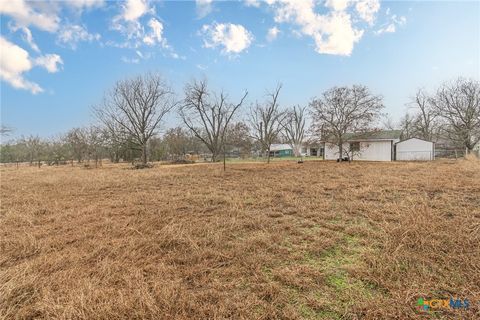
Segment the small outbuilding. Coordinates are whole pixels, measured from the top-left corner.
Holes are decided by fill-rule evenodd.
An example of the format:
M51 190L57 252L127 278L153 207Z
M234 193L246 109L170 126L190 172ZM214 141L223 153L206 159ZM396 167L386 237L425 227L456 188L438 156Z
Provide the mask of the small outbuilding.
M411 138L395 143L395 160L400 161L429 161L435 159L435 143L433 142L417 138Z
M272 144L270 147L270 157L290 157L294 156L294 153L292 147L288 144Z

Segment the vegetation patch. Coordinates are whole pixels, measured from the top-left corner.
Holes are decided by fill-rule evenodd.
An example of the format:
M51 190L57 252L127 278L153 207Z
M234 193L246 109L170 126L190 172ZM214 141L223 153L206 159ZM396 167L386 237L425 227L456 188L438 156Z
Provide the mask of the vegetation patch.
M227 318L262 319L413 319L422 317L416 306L418 298L452 296L472 300L471 307L458 313L459 318L473 319L480 311L474 302L480 300L480 268L478 199L472 196L480 191L480 164L476 161L442 161L430 163L340 163L311 161L299 166L295 163L233 164L224 173L222 164L186 166L156 166L149 170L125 170L129 165L103 163L102 167L85 170L79 167L1 167L0 249L0 318L11 319L91 318L118 319L223 319ZM451 318L457 314L439 313L438 318Z

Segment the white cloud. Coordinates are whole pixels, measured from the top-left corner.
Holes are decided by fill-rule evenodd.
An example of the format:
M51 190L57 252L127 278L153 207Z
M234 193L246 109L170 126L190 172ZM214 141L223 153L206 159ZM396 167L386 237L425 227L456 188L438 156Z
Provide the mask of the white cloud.
M149 7L148 1L144 0L130 0L121 8L123 9L122 14L118 15L113 18L112 29L116 30L125 35L127 39L124 42L119 44L108 40L107 44L124 48L132 48L137 49L143 45L152 46L159 44L170 53L170 56L176 58L178 57L163 35L164 27L162 23L155 18L150 18L146 27L143 25L140 18L145 15L154 14L155 12L154 8Z
M121 14L114 17L112 23L112 28L126 35L128 40L136 40L137 42L143 38L144 30L143 26L138 20L144 15L150 13L154 13L154 9L149 7L148 1L144 0L128 0L125 4L121 6L122 10ZM133 44L125 43L124 46L129 47L138 47L138 43Z
M360 40L364 32L363 30L358 30L352 27L350 15L344 12L334 12L324 18L322 22L322 34L316 33L314 37L316 45L316 51L320 53L344 55L350 55L353 50L354 44Z
M15 31L21 30L23 34L22 33L22 38L31 48L33 50L38 53L40 53L40 50L38 46L35 42L33 38L32 34L29 28L24 26L18 26L15 24L9 23L8 26L12 32L17 32Z
M82 41L86 41L90 42L95 40L99 41L101 37L99 33L93 34L89 33L84 26L78 25L67 25L62 28L58 34L57 38L57 42L66 45L70 46L72 49L76 49L78 43Z
M374 23L376 15L380 8L380 4L379 0L361 0L356 3L355 7L357 12L362 19L371 25Z
M254 39L251 33L241 25L228 23L224 24L213 23L212 25L204 25L202 28L202 32L205 36L204 41L204 46L207 48L214 48L219 46L223 48L221 52L228 54L239 53L248 48Z
M91 8L103 6L105 2L104 0L69 0L65 2L67 3L66 4L78 9L87 8Z
M4 37L0 37L0 46L3 50L0 50L0 78L10 84L15 88L28 90L34 94L43 92L43 89L36 83L26 80L23 75L24 73L29 71L33 66L27 51L3 38Z
M10 0L6 1L0 1L0 13L7 15L13 18L18 26L27 26L31 25L48 32L55 32L58 28L60 19L57 14L54 4L52 5L39 2L27 2L23 0Z
M147 1L145 0L127 0L126 4L123 7L123 12L122 16L124 20L129 21L135 21L142 16L152 10L149 6Z
M129 58L122 56L121 61L127 63L138 64L140 61L140 59L136 58Z
M360 40L364 31L353 27L352 20L350 14L343 10L347 5L343 2L335 1L331 1L327 4L339 10L333 10L326 14L320 14L315 12L315 2L312 0L301 1L289 0L279 0L272 4L276 11L275 21L279 23L293 23L299 26L301 34L312 37L315 43L315 50L319 53L342 55L350 55L353 50L354 44Z
M39 53L40 51L39 47L38 47L33 38L31 31L26 27L21 27L21 29L24 34L24 39L30 46L34 51Z
M0 78L4 81L10 84L14 88L27 90L34 94L40 93L44 91L37 83L25 79L24 74L28 72L37 65L45 69L50 73L58 72L63 64L62 58L56 54L48 54L39 56L35 58L31 58L28 52L24 49L13 43L1 36L0 37Z
M390 12L391 11L387 10L387 16L389 16L389 20L390 21L385 24L379 29L375 31L375 35L379 35L387 33L392 33L396 32L397 28L397 26L402 26L406 24L407 20L405 16L402 16L398 17L395 14L390 16Z
M386 33L394 33L396 31L396 27L394 23L391 23L381 28L376 31L375 30L375 34L380 35Z
M260 3L261 4L259 0L245 0L244 2L246 6L251 7L256 7L256 8L260 7Z
M337 11L342 11L346 9L351 1L349 0L326 0L325 5L327 7Z
M267 34L267 39L268 41L272 41L275 40L280 32L280 30L276 27L271 27L273 28L269 28Z
M47 54L39 57L34 60L35 65L40 66L44 68L50 73L54 73L58 72L63 64L63 61L59 55L55 54Z
M163 24L155 18L151 18L148 24L151 30L148 34L144 36L143 41L146 44L151 46L157 44L155 43L159 43L165 45L166 43L163 38L162 36L163 30Z
M206 16L210 13L212 12L212 0L196 0L196 6L197 14L198 18L202 18Z

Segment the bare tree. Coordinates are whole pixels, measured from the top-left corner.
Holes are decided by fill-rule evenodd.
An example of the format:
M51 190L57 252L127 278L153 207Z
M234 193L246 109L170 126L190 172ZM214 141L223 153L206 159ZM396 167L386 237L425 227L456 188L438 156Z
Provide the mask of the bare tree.
M164 143L169 156L174 160L185 159L186 155L194 149L195 149L194 143L194 139L198 141L196 137L194 137L190 130L180 127L176 127L168 130L163 137L163 143Z
M70 145L73 157L77 160L78 163L82 162L86 155L88 150L87 131L83 128L74 128L67 132L65 137L65 141Z
M228 130L226 140L227 147L230 147L230 152L237 152L239 156L244 158L250 156L252 149L253 145L253 141L250 135L250 129L246 123L240 121L235 123L231 123Z
M2 124L0 127L0 137L3 136L8 136L14 131L13 128L6 126Z
M383 129L388 130L396 130L398 127L398 125L396 121L391 117L387 115L385 115L385 117L382 122L382 125Z
M419 89L410 104L415 107L418 111L414 118L413 125L415 133L418 137L429 141L433 141L437 139L439 126L438 121L438 114L433 107L432 100L423 89Z
M270 152L271 144L275 142L282 128L281 124L284 117L285 113L280 110L278 100L279 94L282 88L282 84L278 84L274 91L267 93L267 101L261 105L257 102L250 112L250 124L252 128L252 137L259 142L261 149L262 155L267 153L267 163L270 163Z
M42 146L42 142L39 136L35 136L31 135L29 136L20 140L25 144L25 146L28 160L30 164L31 165L32 165L34 161L40 161L41 152Z
M384 107L382 97L377 95L372 94L366 86L359 85L355 85L351 87L335 87L324 92L320 98L313 99L310 105L313 112L313 126L322 141L338 146L339 153L339 157L343 157L344 152L343 144L348 140L348 134L353 133L366 132L371 130L373 124L381 116L381 111Z
M399 127L401 131L401 136L400 134L401 140L403 140L408 139L414 137L415 133L415 131L414 122L415 120L407 111L404 116L400 119L399 123Z
M222 92L218 95L213 92L209 91L206 80L196 81L196 80L186 86L185 91L185 98L183 106L180 109L180 116L185 124L193 133L197 138L201 140L212 154L212 161L215 162L220 154L225 152L225 139L228 126L234 115L243 103L248 93L247 90L237 104L230 103L226 94ZM224 158L224 170L225 168L225 156Z
M95 167L98 167L98 163L102 164L101 160L103 155L102 152L104 147L104 143L106 139L105 131L101 128L97 126L93 125L86 129L87 149L88 158L89 162L92 157L95 161Z
M149 139L157 132L165 115L177 104L174 99L174 95L172 91L159 74L152 74L151 73L126 80L118 81L110 92L108 92L102 104L93 109L98 119L113 133L120 139L127 137L142 151L142 164L146 166L148 159L147 147Z
M446 125L442 126L442 130L451 140L460 144L470 153L480 141L480 81L459 78L451 83L445 83L440 87L432 101L435 110L444 121Z
M293 150L296 157L299 157L301 153L301 147L304 139L305 133L305 121L306 123L305 115L306 107L294 106L293 108L287 111L282 123L283 130L282 131L285 140L289 143Z

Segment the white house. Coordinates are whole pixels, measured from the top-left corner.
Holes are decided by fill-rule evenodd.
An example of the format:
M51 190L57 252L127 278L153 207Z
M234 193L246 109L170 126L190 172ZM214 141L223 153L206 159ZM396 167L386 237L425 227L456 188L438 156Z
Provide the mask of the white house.
M379 131L367 133L356 134L352 134L343 145L343 151L348 153L351 158L353 154L353 160L380 161L390 161L394 160L394 145L400 141L401 130L386 130L384 131ZM324 143L324 160L337 160L340 156L338 146L328 143ZM347 156L347 154L343 153L342 158Z
M420 139L416 138L411 138L395 143L395 160L400 161L427 161L435 159L435 143L433 142Z
M435 159L435 143L416 138L412 138L400 141L401 130L384 130L364 133L355 133L349 134L346 141L343 145L343 155L340 156L338 146L327 142L312 143L303 145L300 152L302 156L323 158L325 160L336 160L341 157L342 158L348 157L353 160L376 161L392 161L396 160L401 161L426 161ZM290 145L286 144L277 144L271 146L271 156L280 157L295 155Z

